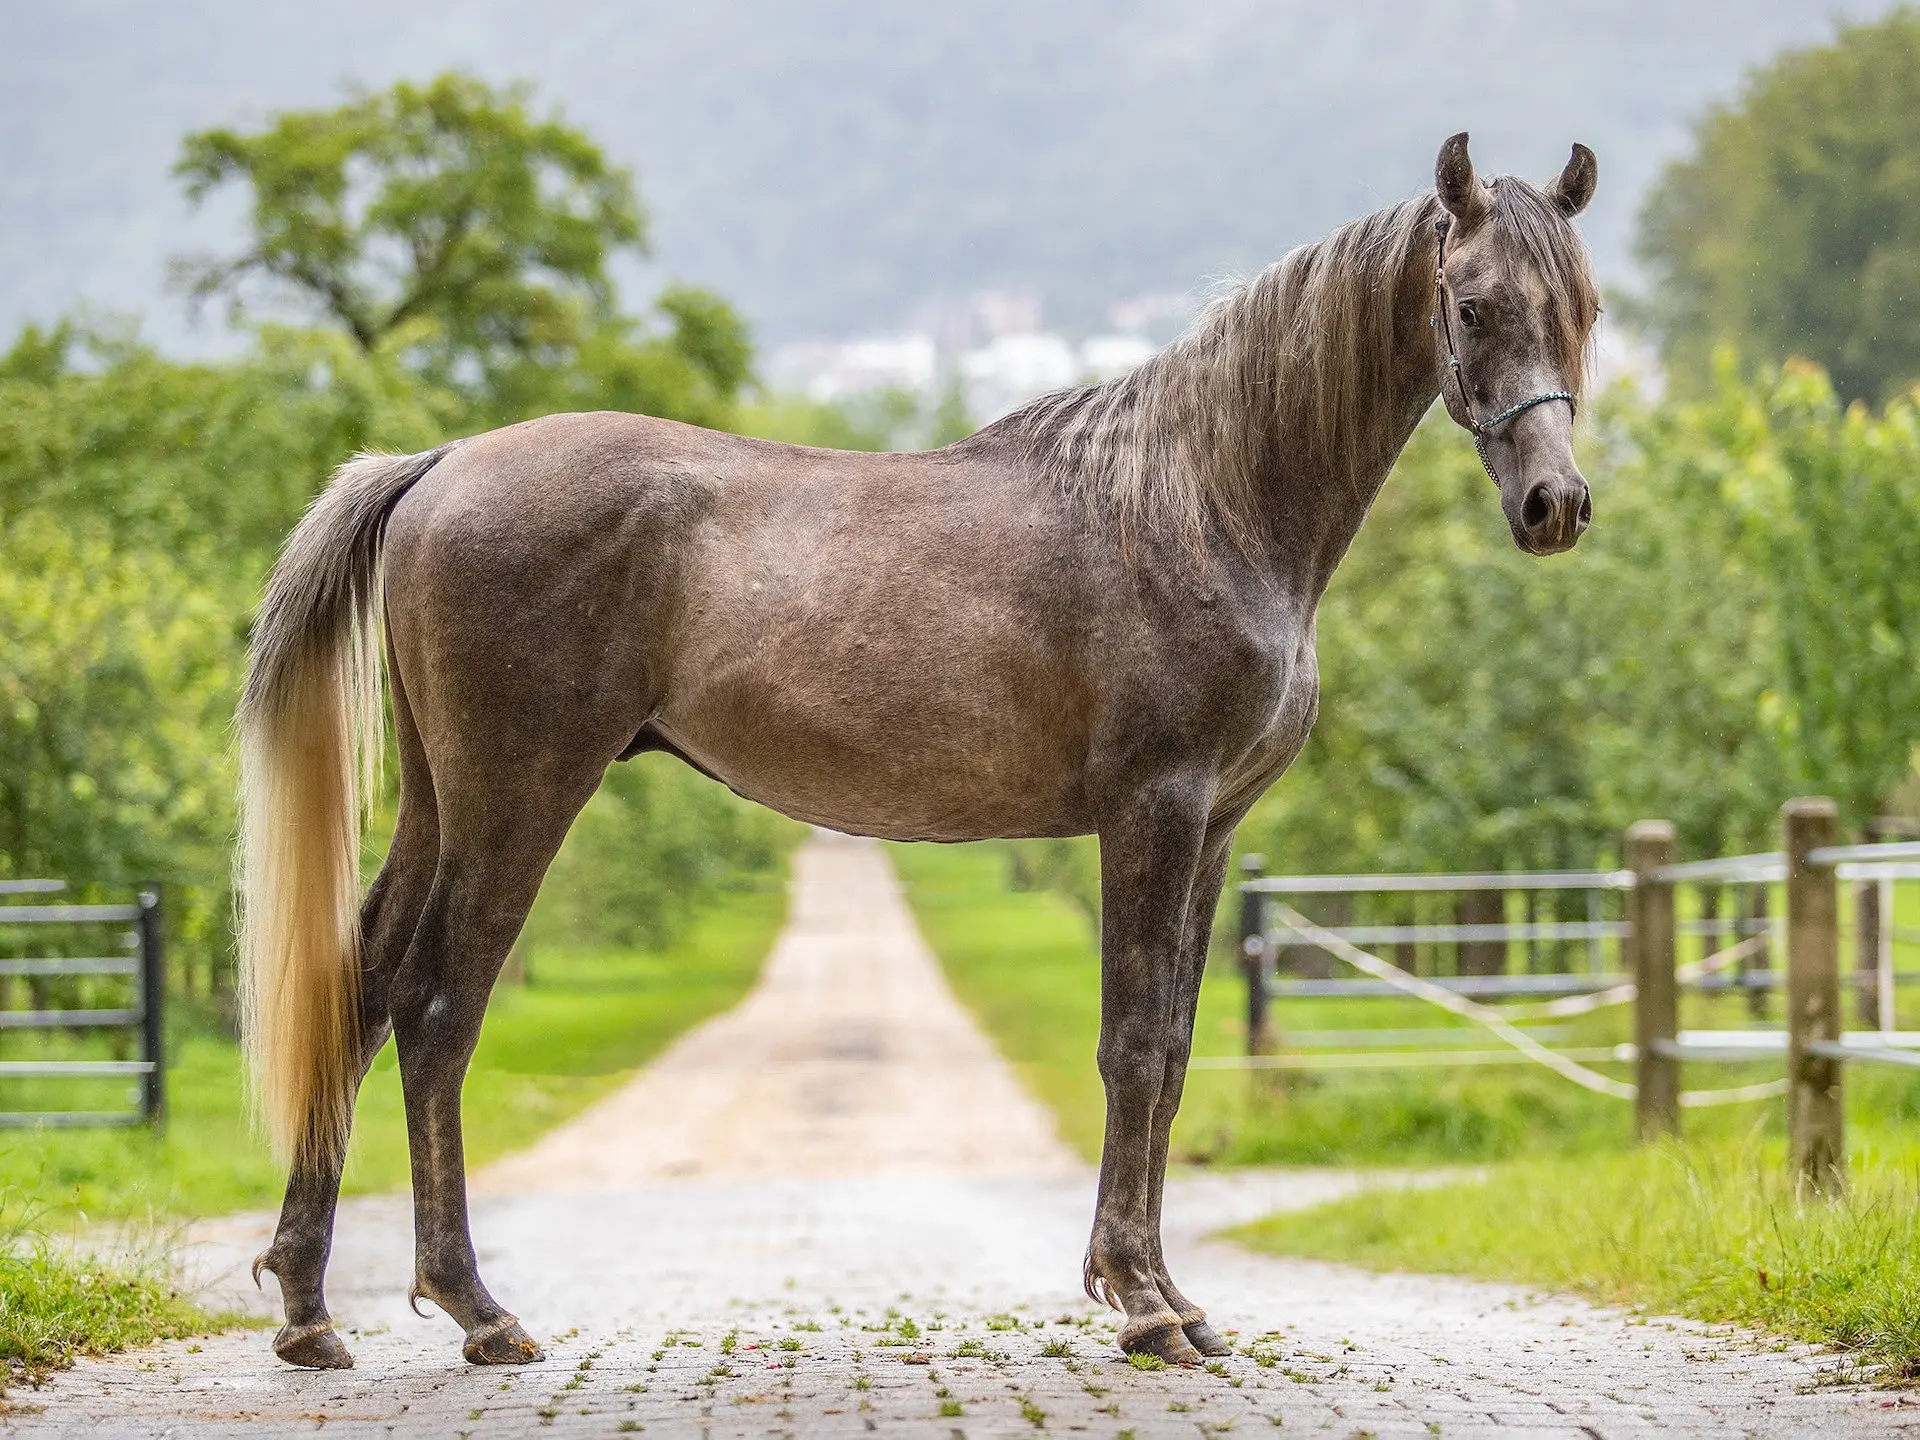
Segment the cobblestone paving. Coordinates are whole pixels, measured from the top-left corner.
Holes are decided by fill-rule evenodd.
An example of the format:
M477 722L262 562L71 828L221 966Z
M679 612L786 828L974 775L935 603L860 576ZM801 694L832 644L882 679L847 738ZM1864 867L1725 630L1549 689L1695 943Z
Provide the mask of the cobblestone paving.
M929 1436L1476 1435L1877 1435L1920 1426L1905 1397L1833 1385L1834 1360L1684 1323L1646 1322L1510 1287L1430 1277L1385 1276L1250 1254L1206 1235L1276 1208L1314 1204L1355 1190L1356 1176L1311 1171L1180 1176L1168 1187L1168 1250L1174 1272L1239 1348L1204 1371L1137 1370L1113 1348L1114 1320L1079 1294L1079 1267L1094 1195L1092 1173L1062 1156L1036 1112L1012 1117L1006 1154L994 1154L992 1123L960 1111L976 1086L1001 1110L1029 1104L1003 1074L983 1075L983 1050L907 924L878 850L832 840L803 853L794 920L755 999L680 1046L634 1086L551 1139L541 1163L509 1162L477 1186L472 1225L488 1284L549 1347L545 1362L511 1370L466 1367L452 1322L407 1310L412 1220L404 1196L343 1204L328 1293L359 1364L352 1372L295 1372L278 1363L259 1329L80 1365L21 1402L0 1433L23 1436L425 1435ZM275 1309L245 1281L246 1261L267 1242L273 1217L255 1214L198 1227L185 1260L212 1303ZM631 1127L679 1095L717 1119L708 1127L670 1126L653 1149ZM897 1093L916 1082L912 1055L936 1057L925 1106ZM849 1031L841 1035L814 996L838 996ZM946 1123L967 1165L940 1170ZM800 1077L785 1093L764 1081L770 1063ZM866 967L853 985L831 957ZM842 1146L858 1162L833 1173Z

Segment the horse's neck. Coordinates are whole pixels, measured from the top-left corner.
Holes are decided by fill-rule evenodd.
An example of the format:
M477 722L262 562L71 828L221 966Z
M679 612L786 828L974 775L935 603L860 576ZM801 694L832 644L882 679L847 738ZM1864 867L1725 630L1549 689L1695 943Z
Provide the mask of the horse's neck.
M1269 467L1272 525L1269 554L1275 580L1281 587L1316 605L1366 518L1398 456L1439 393L1424 305L1416 305L1417 291L1410 290L1397 321L1392 386L1355 421L1361 433L1343 437L1325 455L1277 444Z

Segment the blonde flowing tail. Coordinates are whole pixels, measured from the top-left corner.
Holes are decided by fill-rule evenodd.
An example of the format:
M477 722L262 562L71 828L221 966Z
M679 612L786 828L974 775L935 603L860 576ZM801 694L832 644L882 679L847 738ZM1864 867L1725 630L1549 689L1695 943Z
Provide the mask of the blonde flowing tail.
M383 746L380 561L387 517L398 499L453 447L411 456L359 455L342 467L291 534L275 567L255 623L247 676L239 711L241 802L237 887L240 898L240 1016L254 1111L283 1161L326 1165L343 1157L360 1070L359 848L365 813L377 793Z

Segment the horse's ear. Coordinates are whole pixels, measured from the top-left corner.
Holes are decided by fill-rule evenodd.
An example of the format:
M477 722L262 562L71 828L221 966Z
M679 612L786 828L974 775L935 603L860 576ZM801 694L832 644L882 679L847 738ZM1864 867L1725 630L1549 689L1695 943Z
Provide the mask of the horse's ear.
M1477 177L1468 152L1468 134L1461 132L1444 141L1436 163L1435 181L1436 191L1443 206L1467 228L1476 223L1490 206L1486 190Z
M1570 219L1581 213L1590 202L1597 186L1598 171L1597 158L1586 145L1575 143L1563 172L1548 188L1547 194L1562 214Z

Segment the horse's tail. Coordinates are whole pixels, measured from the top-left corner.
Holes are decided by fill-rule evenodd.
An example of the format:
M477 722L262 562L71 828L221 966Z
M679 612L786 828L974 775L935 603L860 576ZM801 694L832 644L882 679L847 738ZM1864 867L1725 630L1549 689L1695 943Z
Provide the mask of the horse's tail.
M254 626L248 670L238 714L242 793L237 885L240 897L240 1013L255 1112L282 1158L325 1165L342 1157L359 1076L359 844L365 812L377 793L384 738L380 670L380 558L390 509L451 447L411 456L360 455L343 465L291 534L275 566Z

